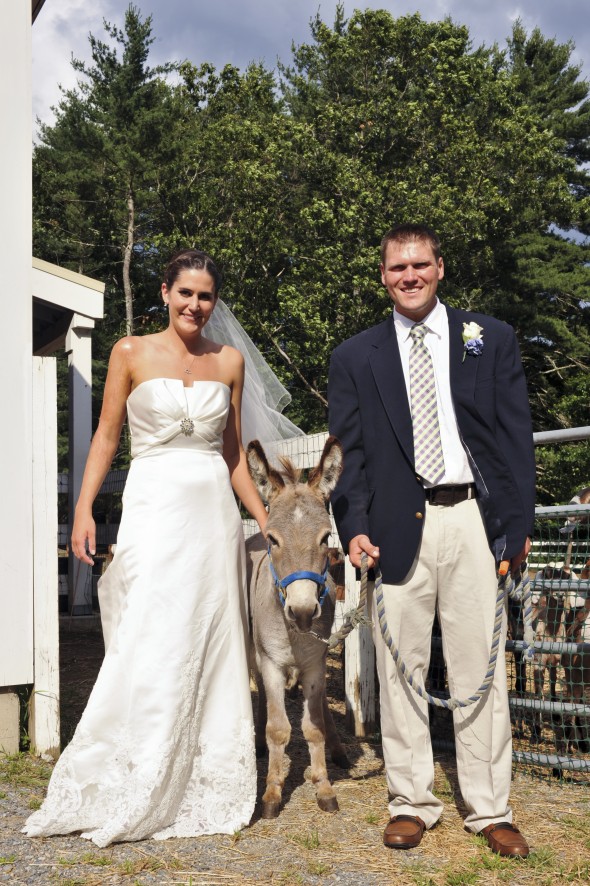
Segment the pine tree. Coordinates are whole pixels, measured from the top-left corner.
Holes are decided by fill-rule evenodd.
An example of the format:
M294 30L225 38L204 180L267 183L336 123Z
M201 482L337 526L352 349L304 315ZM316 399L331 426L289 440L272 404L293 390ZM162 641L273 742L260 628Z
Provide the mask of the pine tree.
M175 133L177 121L172 87L162 78L173 69L171 65L149 68L147 61L152 38L151 16L142 22L138 9L131 4L126 11L124 31L104 22L105 29L112 41L109 45L90 34L91 65L74 59L72 65L81 76L77 88L66 91L56 111L56 123L42 126L40 143L34 152L35 188L35 253L70 268L108 281L109 325L120 329L120 290L124 295L125 332L132 334L136 321L135 291L145 274L146 242L159 227L162 210L159 185L161 168L174 163L176 151ZM134 263L141 264L134 277Z

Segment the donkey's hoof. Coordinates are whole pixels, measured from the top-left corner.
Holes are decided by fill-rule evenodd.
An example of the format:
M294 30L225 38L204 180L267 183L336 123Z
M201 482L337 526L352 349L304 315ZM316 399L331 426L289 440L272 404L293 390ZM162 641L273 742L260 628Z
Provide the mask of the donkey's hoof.
M278 817L280 810L280 802L276 801L270 801L266 802L263 802L262 811L262 818L267 819L272 819Z
M333 813L339 811L339 806L336 796L330 797L318 797L317 802L320 809L325 812L329 812Z
M340 768L345 769L350 769L350 762L344 750L340 750L332 753L331 755L331 759L334 764Z

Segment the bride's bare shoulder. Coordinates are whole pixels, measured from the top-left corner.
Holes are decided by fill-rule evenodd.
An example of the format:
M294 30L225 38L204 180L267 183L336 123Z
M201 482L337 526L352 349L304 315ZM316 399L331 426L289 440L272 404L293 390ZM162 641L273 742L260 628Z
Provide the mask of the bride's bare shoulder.
M233 389L236 385L240 390L244 381L245 365L245 361L241 352L232 346L223 346L219 356L221 369L221 374L226 384Z
M239 350L232 346L224 344L224 345L215 345L215 351L218 355L222 363L224 363L230 366L241 366L244 362L244 358L242 354Z
M158 333L153 335L131 336L124 336L116 342L112 349L109 364L109 371L111 375L124 376L128 379L132 388L146 377L146 368L156 363L158 359L159 346L157 341Z
M159 341L160 333L155 333L138 336L133 335L125 336L118 340L113 347L112 353L128 358L140 358L151 351L156 350L161 346Z

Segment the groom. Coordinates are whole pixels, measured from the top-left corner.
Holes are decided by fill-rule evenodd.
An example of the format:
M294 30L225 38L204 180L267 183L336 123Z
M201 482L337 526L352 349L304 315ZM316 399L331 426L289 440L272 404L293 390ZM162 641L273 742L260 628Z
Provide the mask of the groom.
M464 698L479 688L487 668L494 622L498 567L504 560L514 571L528 554L534 518L535 468L528 396L516 338L512 327L491 317L443 306L436 290L445 273L438 235L426 225L402 224L387 232L381 244L381 276L393 303L393 316L338 346L332 356L329 381L330 433L338 437L344 448L344 471L331 500L339 534L353 565L358 568L364 551L370 566L379 561L383 579L386 617L392 637L411 673L423 684L428 666L434 613L438 612L451 695ZM425 830L436 825L444 804L433 794L434 770L427 707L401 677L381 636L374 598L372 612L380 688L381 726L391 817L383 835L385 846L402 850L418 846ZM477 704L453 712L459 785L467 811L465 828L484 836L492 850L504 856L527 856L530 848L512 821L509 794L511 775L511 733L504 654L499 655L492 685Z

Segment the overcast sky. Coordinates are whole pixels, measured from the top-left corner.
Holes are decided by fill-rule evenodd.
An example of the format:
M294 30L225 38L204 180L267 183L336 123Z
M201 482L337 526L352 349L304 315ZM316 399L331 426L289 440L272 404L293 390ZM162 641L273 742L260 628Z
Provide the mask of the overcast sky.
M290 62L292 40L297 44L309 41L309 22L319 9L323 21L333 24L336 0L178 0L134 0L144 16L152 15L154 42L150 64L187 59L196 64L209 61L219 68L228 62L242 68L252 61L262 61L272 68L279 57L283 62ZM394 17L417 12L426 20L440 20L449 14L456 23L468 25L474 45L498 43L503 47L515 19L520 17L529 31L538 26L546 37L556 38L560 42L574 41L576 46L573 59L584 65L583 75L590 80L590 13L587 0L523 0L519 3L506 0L400 0L345 0L344 7L348 15L356 8L379 8L388 10ZM59 99L58 83L67 88L75 84L75 75L70 66L71 56L88 59L88 33L103 38L103 19L122 27L128 0L47 0L33 27L33 113L48 123L52 118L50 109Z

